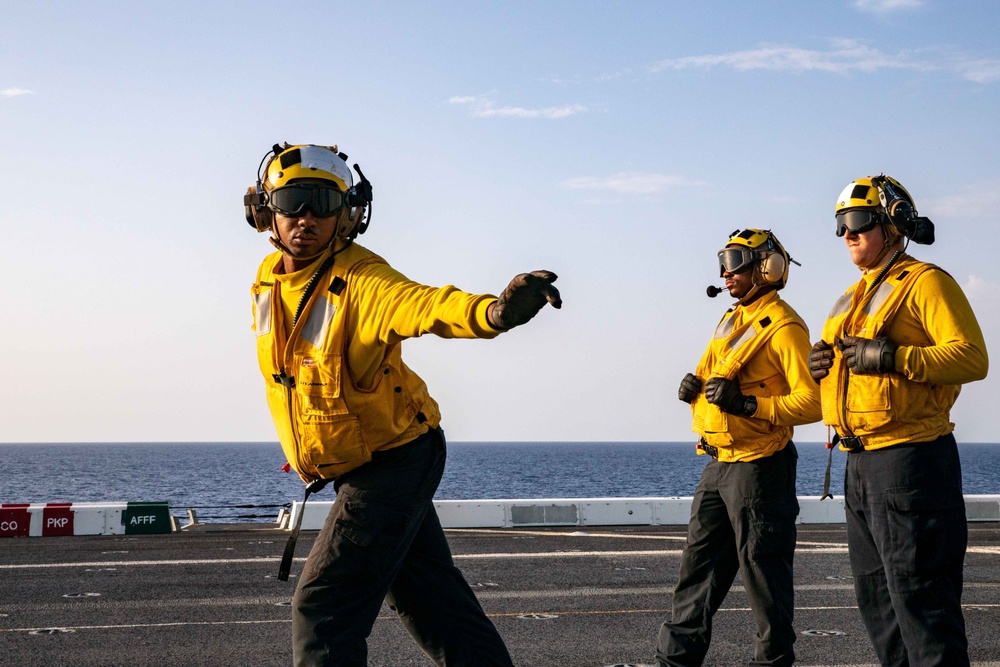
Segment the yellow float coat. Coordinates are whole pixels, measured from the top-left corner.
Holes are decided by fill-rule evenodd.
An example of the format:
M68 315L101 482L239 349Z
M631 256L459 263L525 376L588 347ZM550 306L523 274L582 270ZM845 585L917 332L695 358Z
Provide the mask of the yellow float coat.
M335 478L371 460L372 452L405 444L440 422L440 411L422 379L402 362L400 347L402 340L428 333L447 338L492 338L500 333L488 324L486 312L496 296L467 294L452 286L434 288L410 281L375 254L355 243L337 255L333 265L324 275L293 327L291 319L305 286L330 253L325 253L308 267L292 274L282 274L282 253L272 253L263 260L251 291L259 364L265 380L267 400L286 459L305 481Z
M821 337L835 349L832 369L821 382L823 421L834 427L840 436L860 436L865 449L877 449L907 442L927 442L951 432L950 411L960 392L961 384L985 378L988 370L988 357L982 331L965 295L952 277L934 265L918 261L904 254L875 289L868 291L877 273L869 272L839 298L828 316ZM846 335L875 339L884 336L899 345L895 357L895 373L859 375L849 372L835 343Z
M738 305L724 316L698 366L696 374L703 384L712 377L738 379L743 394L757 397L758 409L752 417L728 414L706 400L703 390L692 403L693 420L692 429L710 445L717 447L719 461L749 461L767 456L784 448L793 435L793 426L819 421L820 415L819 392L808 371L807 362L810 346L808 330L802 319L773 291L748 306Z

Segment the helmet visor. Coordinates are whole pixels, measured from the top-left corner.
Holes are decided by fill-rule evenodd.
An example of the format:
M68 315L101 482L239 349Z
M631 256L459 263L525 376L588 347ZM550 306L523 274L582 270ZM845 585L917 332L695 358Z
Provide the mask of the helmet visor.
M738 246L736 247L728 247L718 252L720 268L720 278L725 272L734 273L740 273L752 267L753 263L758 259L758 252L746 247Z
M854 210L844 211L836 214L837 227L836 228L836 235L841 238L847 232L858 234L866 233L874 228L880 221L880 216L876 211L869 209L856 209Z
M317 184L294 184L271 191L268 196L268 207L275 211L286 216L299 216L304 214L306 210L311 211L314 216L323 218L332 216L345 205L345 194L335 187Z

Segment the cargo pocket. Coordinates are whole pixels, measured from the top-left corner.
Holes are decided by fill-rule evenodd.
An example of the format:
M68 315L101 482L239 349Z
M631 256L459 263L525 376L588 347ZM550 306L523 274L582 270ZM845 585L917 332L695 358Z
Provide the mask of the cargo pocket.
M781 503L767 503L744 509L745 516L748 526L748 553L751 560L763 560L790 555L794 553L796 538L795 511Z
M918 489L889 491L886 495L887 517L890 552L887 559L894 574L905 576L925 576L943 572L961 566L967 546L967 529L964 500L960 495L942 493Z
M333 526L332 539L334 548L329 550L328 567L340 577L347 578L354 584L361 580L380 586L394 574L408 543L410 518L405 512L372 503L363 497L344 494L336 501L343 504Z
M359 581L369 581L372 576L370 549L382 525L374 508L364 500L347 494L339 494L328 521L334 522L324 527L324 532L330 531L327 545L321 545L322 533L317 541L317 547L325 547L314 550L306 566L314 575L303 574L305 578L318 577L330 582L343 582L344 587L356 586Z
M352 542L357 546L363 548L371 545L380 526L380 522L374 521L372 517L366 516L367 506L356 501L348 499L342 517L337 519L334 530L335 534L341 535Z

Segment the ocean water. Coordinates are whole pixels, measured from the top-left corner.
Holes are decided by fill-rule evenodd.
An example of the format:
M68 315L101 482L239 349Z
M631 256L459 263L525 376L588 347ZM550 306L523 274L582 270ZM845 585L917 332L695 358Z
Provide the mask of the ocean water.
M197 509L199 520L210 522L274 521L280 508L302 498L303 486L297 476L280 471L285 460L277 443L57 443L49 444L0 444L0 503L167 501L173 514L182 514L189 508ZM447 467L436 497L443 499L625 497L691 496L707 458L696 456L693 443L579 442L547 443L449 442ZM965 494L1000 494L1000 444L964 444L960 444ZM796 443L798 455L797 495L820 496L828 452L821 443ZM831 483L832 493L841 495L846 454L834 450ZM320 500L332 498L332 488L316 496Z

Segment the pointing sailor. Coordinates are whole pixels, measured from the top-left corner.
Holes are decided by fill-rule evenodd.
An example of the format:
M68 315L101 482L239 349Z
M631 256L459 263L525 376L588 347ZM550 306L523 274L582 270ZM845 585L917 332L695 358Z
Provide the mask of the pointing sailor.
M401 342L428 333L445 338L491 338L529 321L548 303L558 309L562 304L551 271L518 274L499 296L465 293L452 286L433 288L408 279L355 241L371 220L372 187L356 164L358 183L337 146L276 144L261 163L263 172L244 198L248 222L259 231L270 231L276 251L261 263L252 290L257 348L269 405L286 459L312 490L332 480L337 498L301 573L292 608L293 657L295 666L366 665L368 638L384 599L436 665L477 667L513 665L506 646L453 561L432 501L445 465L445 441L439 409L422 379L401 360Z

